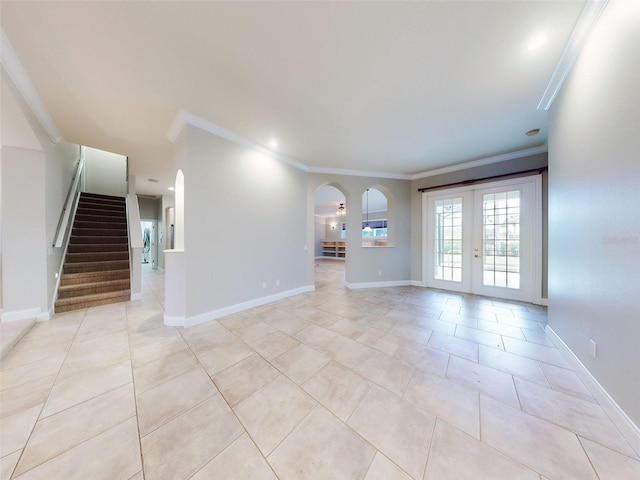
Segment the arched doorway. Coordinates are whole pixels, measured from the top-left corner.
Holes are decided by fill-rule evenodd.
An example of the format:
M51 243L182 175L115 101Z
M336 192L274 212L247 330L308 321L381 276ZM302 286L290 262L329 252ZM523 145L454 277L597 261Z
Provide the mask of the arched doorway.
M331 271L329 276L342 284L344 280L345 263L347 262L347 240L346 221L349 210L346 191L343 187L338 184L331 182L319 186L314 192L314 238L313 247L315 272L318 268ZM325 271L322 278L328 278Z

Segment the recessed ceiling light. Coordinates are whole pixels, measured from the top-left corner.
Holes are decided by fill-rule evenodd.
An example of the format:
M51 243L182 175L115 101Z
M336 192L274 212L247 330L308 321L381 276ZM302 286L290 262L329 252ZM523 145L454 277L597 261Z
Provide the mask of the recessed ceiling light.
M526 132L526 135L529 136L533 136L537 135L540 131L540 129L538 128L534 129L532 129Z
M539 36L535 36L529 43L528 46L528 50L532 51L533 50L537 49L543 45L546 41L547 40L546 36L542 35L537 35Z
M269 145L272 148L277 148L278 144L277 140L274 138L270 140Z
M176 189L173 187L168 187L168 190L173 191Z

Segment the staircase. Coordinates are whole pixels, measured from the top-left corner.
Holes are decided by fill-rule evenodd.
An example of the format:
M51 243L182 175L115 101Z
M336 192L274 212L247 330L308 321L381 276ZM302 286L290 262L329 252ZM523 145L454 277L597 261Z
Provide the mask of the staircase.
M58 298L55 304L55 312L58 313L111 303L130 300L130 286L129 255L125 198L94 194L83 192L80 197L58 290Z

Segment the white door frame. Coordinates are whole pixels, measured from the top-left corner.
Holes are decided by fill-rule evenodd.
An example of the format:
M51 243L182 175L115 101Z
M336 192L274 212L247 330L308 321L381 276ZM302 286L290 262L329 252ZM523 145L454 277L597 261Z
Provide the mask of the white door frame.
M422 282L425 287L429 284L429 272L432 267L431 253L428 247L428 239L431 234L429 227L430 223L428 218L429 206L429 198L437 196L448 196L492 188L499 188L520 185L526 183L532 184L533 190L533 222L532 295L532 304L542 304L542 246L543 242L542 235L542 175L539 174L492 182L480 183L472 185L447 189L427 191L422 192Z

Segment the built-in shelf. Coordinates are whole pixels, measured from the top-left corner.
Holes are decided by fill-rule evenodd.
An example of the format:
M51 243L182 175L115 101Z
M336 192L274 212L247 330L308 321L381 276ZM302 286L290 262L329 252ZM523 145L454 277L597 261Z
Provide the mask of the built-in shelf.
M345 258L346 254L346 242L342 240L322 240L322 255L326 257L341 258Z

